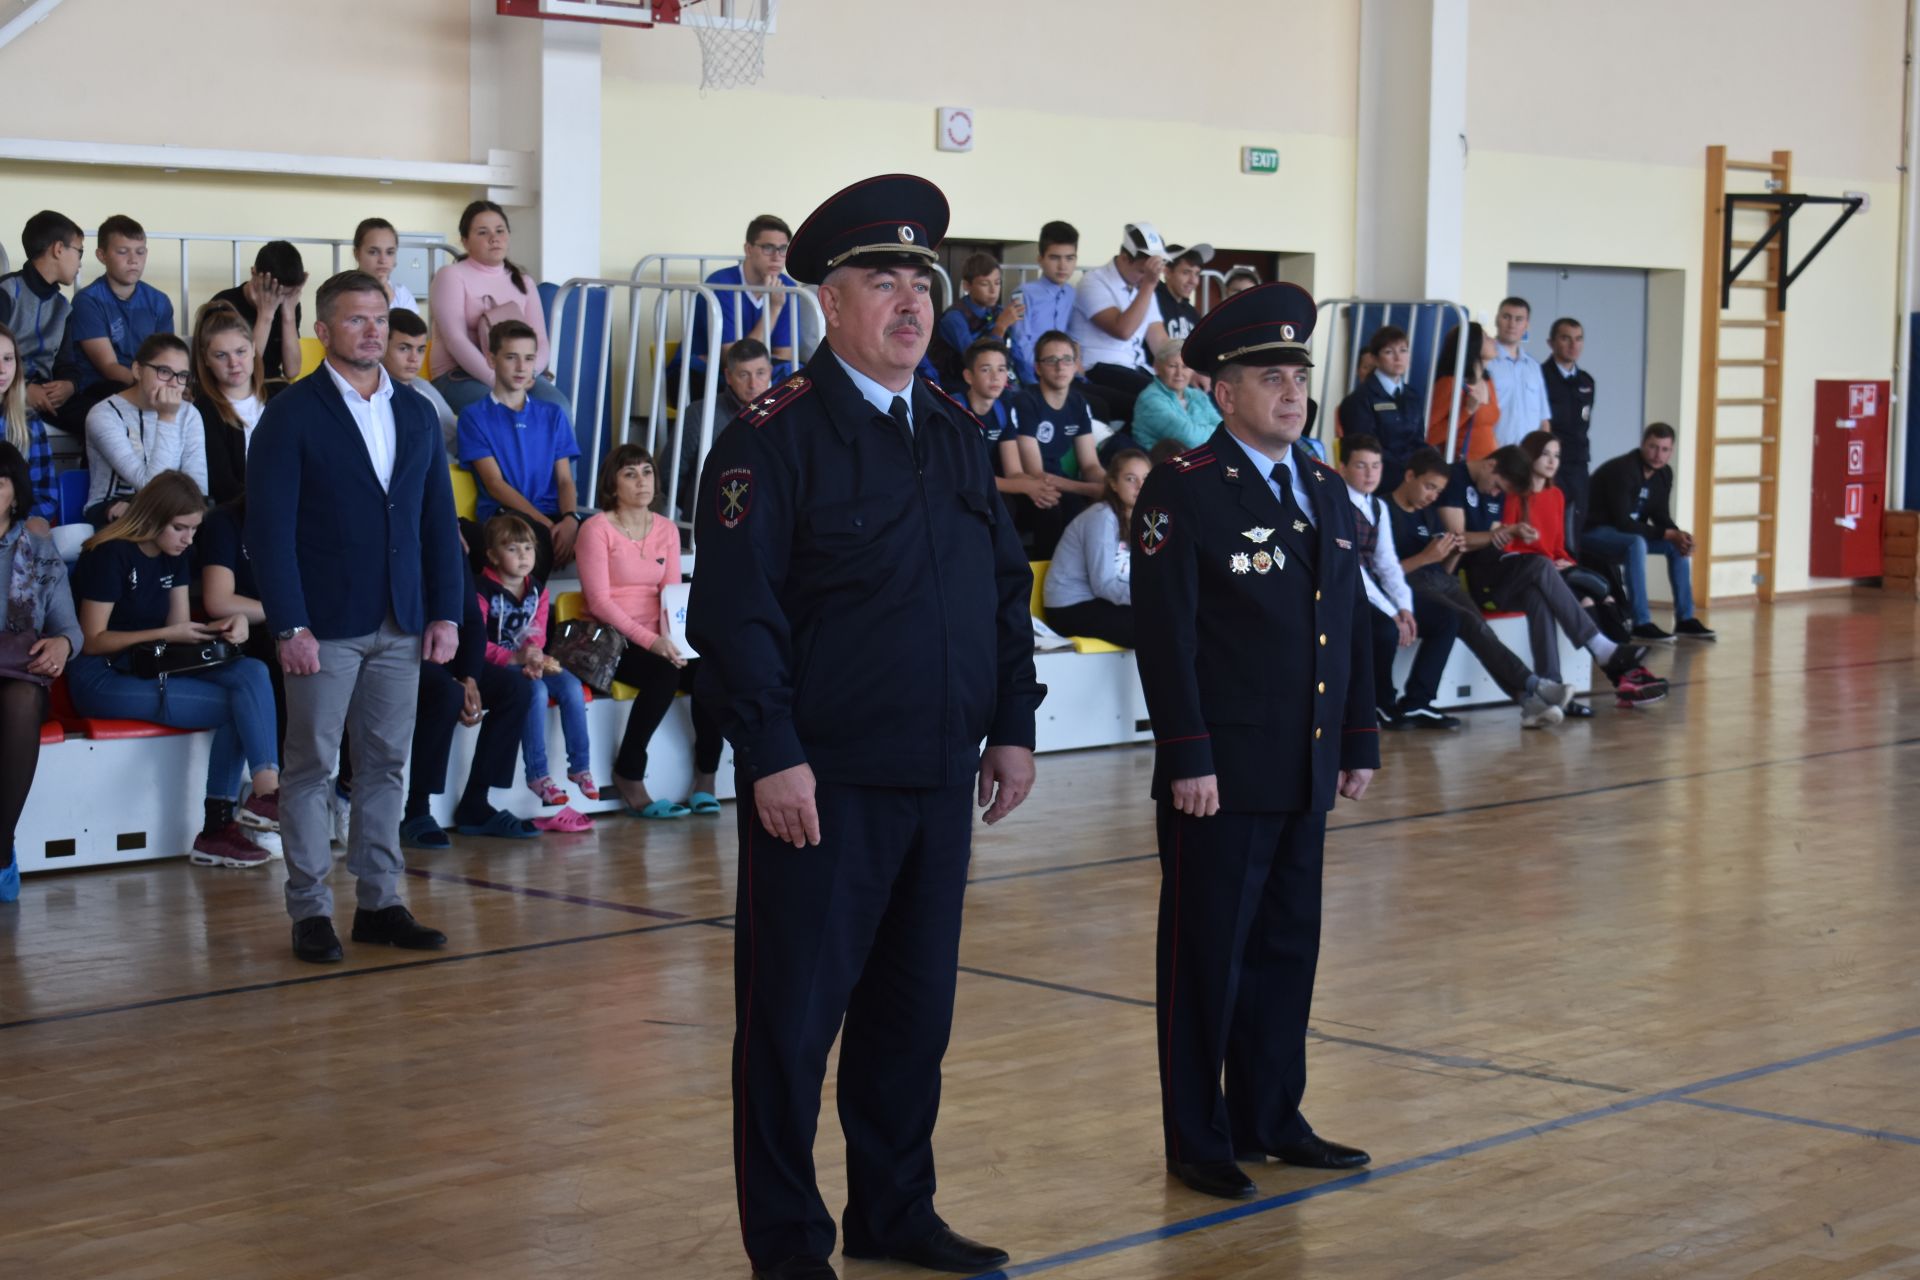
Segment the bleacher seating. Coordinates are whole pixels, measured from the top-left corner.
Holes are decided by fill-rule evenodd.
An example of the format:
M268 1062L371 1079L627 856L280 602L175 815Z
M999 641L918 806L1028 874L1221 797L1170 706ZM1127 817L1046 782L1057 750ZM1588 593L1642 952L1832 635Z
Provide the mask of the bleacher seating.
M478 484L471 472L459 464L450 464L449 468L456 514L461 518L471 521L477 519Z
M64 524L80 523L83 519L90 482L89 472L83 468L59 473L57 477L59 523Z
M1051 561L1032 561L1030 567L1033 577L1030 611L1033 617L1043 622L1047 621L1044 606L1044 582ZM1070 637L1075 653L1118 653L1127 652L1122 647L1094 637L1076 637Z

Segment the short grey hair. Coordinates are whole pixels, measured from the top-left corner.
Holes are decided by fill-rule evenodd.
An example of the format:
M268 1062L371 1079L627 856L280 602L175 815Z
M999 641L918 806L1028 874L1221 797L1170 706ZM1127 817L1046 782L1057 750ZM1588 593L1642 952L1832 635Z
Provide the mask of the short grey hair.
M1156 370L1170 362L1181 355L1185 344L1185 339L1173 338L1164 342L1153 352L1153 362Z

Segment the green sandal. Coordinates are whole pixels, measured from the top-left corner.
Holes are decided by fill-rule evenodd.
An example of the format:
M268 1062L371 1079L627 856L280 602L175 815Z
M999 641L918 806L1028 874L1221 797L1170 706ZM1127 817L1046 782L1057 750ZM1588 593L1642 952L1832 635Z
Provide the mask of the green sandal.
M669 800L655 799L644 807L637 809L629 805L624 807L624 811L630 816L644 819L661 820L684 818L693 812L688 807Z
M710 792L696 791L690 795L686 803L692 814L702 816L715 816L722 812L720 800Z

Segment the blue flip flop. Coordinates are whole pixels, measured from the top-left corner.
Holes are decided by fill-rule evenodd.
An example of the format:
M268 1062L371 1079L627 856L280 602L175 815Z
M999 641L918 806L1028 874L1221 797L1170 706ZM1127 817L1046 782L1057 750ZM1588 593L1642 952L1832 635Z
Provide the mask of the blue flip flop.
M0 904L10 904L18 901L21 889L17 846L13 851L13 859L5 869L0 871Z
M459 824L456 828L459 834L506 839L536 839L539 832L530 822L516 817L503 810L495 810L484 823L476 824Z
M405 847L441 851L452 848L450 838L430 814L404 820L398 830L401 844Z
M625 813L630 816L650 820L666 820L684 818L694 812L686 806L666 799L655 799L643 808L635 808L629 805L624 807Z
M687 800L687 806L694 815L705 816L719 815L722 811L720 801L711 792L695 791Z

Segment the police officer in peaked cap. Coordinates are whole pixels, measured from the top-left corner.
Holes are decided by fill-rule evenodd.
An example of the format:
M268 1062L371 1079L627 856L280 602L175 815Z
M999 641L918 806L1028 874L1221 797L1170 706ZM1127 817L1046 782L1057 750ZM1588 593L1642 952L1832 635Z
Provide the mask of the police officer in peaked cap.
M1342 478L1297 444L1307 424L1314 301L1297 285L1269 283L1227 298L1199 322L1182 351L1188 365L1211 377L1223 422L1208 442L1153 469L1137 498L1131 531L1138 662L1157 746L1153 783L1162 878L1157 947L1157 1004L1166 1154L1169 1172L1194 1190L1230 1199L1251 1196L1256 1186L1238 1164L1272 1158L1301 1167L1344 1169L1366 1164L1367 1153L1319 1137L1299 1109L1306 1082L1305 1037L1319 946L1323 844L1335 795L1358 801L1379 763L1368 624L1353 512Z
M748 407L715 444L704 466L696 517L698 555L688 615L689 637L703 656L701 695L710 698L733 745L740 798L733 1079L736 1183L744 1243L757 1277L829 1278L836 1230L815 1182L812 1149L828 1052L841 1031L838 1108L847 1143L848 1202L841 1223L845 1256L898 1259L936 1270L977 1273L1006 1263L1008 1254L953 1233L935 1212L932 1141L954 1000L958 945L975 799L993 824L1023 802L1034 780L1035 711L1045 692L1035 679L1029 614L1030 570L997 490L982 428L966 410L914 373L932 334L931 269L949 218L944 194L919 177L888 174L831 196L794 234L787 265L797 280L818 285L827 339L801 371Z

